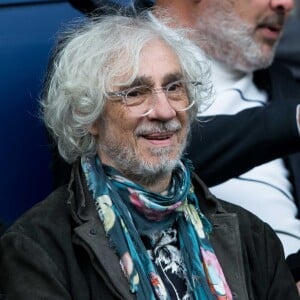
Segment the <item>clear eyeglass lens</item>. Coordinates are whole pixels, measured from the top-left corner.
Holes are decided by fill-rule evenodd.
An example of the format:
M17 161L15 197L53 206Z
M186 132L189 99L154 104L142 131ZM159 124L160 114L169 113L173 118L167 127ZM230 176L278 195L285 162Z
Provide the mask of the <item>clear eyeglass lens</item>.
M187 83L182 81L176 81L178 82L174 82L166 86L166 91L168 99L174 101L179 101L185 102L187 101L183 101L187 99Z
M193 82L179 81L171 83L164 87L159 89L153 89L147 86L140 86L134 87L128 90L125 95L126 104L129 110L140 116L144 116L152 111L156 103L156 98L153 94L164 92L169 101L170 105L177 111L183 111L187 110L192 107L193 103L191 104L189 100L191 93L195 93L195 85Z
M134 106L139 105L146 101L146 100L151 98L152 94L152 91L150 87L146 86L139 86L130 89L127 91L125 96L126 100L126 105L129 106Z

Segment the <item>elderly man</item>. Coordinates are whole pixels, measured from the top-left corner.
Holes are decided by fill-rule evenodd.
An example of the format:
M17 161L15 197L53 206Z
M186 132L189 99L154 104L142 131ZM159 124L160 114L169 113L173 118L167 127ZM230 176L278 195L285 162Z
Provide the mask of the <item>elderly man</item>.
M286 155L300 150L300 113L299 104L300 87L287 70L276 64L271 65L277 45L282 33L283 27L293 6L293 0L233 1L203 0L199 1L189 0L137 0L132 2L138 8L151 6L154 2L158 18L163 8L170 13L173 27L185 26L194 29L194 39L199 45L212 59L212 77L216 92L216 100L210 108L199 116L206 123L197 123L192 129L192 141L188 150L189 155L193 162L197 173L209 186L213 186L212 191L219 197L246 207L271 225L275 230L283 243L287 260L293 272L296 281L300 281L300 253L294 255L300 248L300 154ZM90 0L94 8L105 4L109 1ZM77 7L81 0L69 0ZM61 173L54 177L61 178ZM207 43L202 43L205 37Z
M234 299L298 299L297 290L285 263L281 244L272 229L253 215L239 207L216 199L192 171L191 163L184 158L183 154L191 124L202 101L210 89L206 67L194 57L195 47L184 38L158 26L147 19L116 16L107 16L83 25L58 43L49 73L42 102L45 122L57 142L60 154L69 162L74 164L70 184L62 187L19 219L1 238L0 282L8 299L73 299L78 300L95 299Z

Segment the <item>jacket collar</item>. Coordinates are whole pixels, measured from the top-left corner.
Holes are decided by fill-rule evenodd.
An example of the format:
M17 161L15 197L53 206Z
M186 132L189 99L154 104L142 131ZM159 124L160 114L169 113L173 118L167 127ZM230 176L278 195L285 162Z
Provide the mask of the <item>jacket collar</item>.
M130 300L134 299L134 295L130 293L128 282L122 271L119 263L119 259L114 251L113 252L110 246L107 237L96 210L92 196L88 188L81 169L80 162L76 162L73 166L71 174L70 182L68 186L69 196L67 202L70 208L73 218L77 225L74 229L73 242L75 244L83 247L89 253L93 267L113 293L117 298L122 299Z
M73 166L68 187L69 196L67 202L70 207L72 215L77 224L81 224L87 221L89 221L98 217L92 196L87 186L86 181L84 178L80 164L80 161L77 161Z
M199 203L200 209L204 215L209 215L221 213L226 213L225 209L224 209L219 200L212 194L208 188L195 172L192 175L192 179L194 186L196 195L197 195Z

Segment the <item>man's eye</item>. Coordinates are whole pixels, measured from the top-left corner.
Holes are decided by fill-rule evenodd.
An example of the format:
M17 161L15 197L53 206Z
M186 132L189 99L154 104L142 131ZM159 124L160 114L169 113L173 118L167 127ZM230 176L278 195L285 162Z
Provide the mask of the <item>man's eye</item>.
M127 93L127 97L138 97L143 96L149 92L149 89L145 87L146 88L142 87L138 87L140 88L136 88L128 91Z
M180 91L182 88L182 83L180 82L177 82L173 83L168 86L168 90L169 92L173 92Z

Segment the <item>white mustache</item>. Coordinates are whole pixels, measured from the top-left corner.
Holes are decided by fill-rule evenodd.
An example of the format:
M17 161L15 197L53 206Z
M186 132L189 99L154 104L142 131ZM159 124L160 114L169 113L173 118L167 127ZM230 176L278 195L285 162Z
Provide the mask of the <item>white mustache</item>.
M278 13L264 18L259 24L259 26L267 26L274 27L278 26L282 27L283 26L285 22L285 18L284 15Z
M170 120L166 122L153 122L149 124L142 124L138 127L137 127L135 131L135 135L145 135L154 133L173 132L179 131L182 127L179 121L174 120Z

